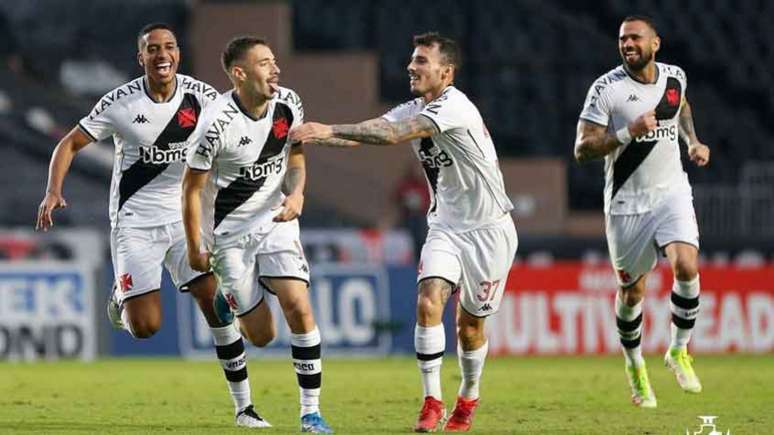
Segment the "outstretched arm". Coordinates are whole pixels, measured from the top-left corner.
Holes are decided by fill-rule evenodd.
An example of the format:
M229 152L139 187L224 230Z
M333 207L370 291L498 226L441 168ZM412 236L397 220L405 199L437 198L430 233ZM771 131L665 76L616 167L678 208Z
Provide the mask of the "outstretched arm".
M390 145L407 142L412 139L431 136L439 132L438 128L433 121L421 114L409 119L391 122L383 118L378 118L355 124L327 125L314 123L307 123L291 131L291 139L295 141L308 142L326 142L329 138L346 140L342 143L325 143L331 146L353 146L351 142L379 145Z
M209 270L209 254L205 253L201 253L201 199L200 195L207 180L209 175L209 171L198 170L186 166L182 185L183 193L182 202L184 227L186 235L188 260L192 268L197 271L206 272Z
M709 148L700 142L696 135L693 117L691 107L687 99L683 97L679 118L679 134L688 145L688 153L691 160L699 166L704 166L709 163L710 152Z
M303 209L306 172L305 167L305 159L302 145L296 145L291 149L288 161L288 165L283 185L283 192L287 193L282 205L283 209L273 220L279 222L291 221L301 215Z
M53 152L49 167L48 180L46 190L46 194L39 206L35 229L46 231L53 226L52 212L56 209L66 207L67 204L62 194L63 180L69 169L75 154L94 140L83 132L80 128L76 126L59 142Z

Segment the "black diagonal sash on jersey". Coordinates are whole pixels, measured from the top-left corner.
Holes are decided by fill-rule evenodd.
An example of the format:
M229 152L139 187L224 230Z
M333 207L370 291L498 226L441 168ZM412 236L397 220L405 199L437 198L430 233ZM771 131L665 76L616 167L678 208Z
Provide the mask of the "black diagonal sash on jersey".
M437 186L440 169L425 160L427 159L422 159L422 165L424 170L432 191L432 204L428 212L435 212L437 205ZM426 137L421 139L420 146L420 156L431 156L430 152L434 145L431 138Z
M256 192L263 186L266 181L267 175L254 180L242 176L236 179L226 187L218 191L215 203L214 227L217 228L226 216L248 200ZM287 140L287 127L293 124L293 115L289 107L280 103L276 103L271 125L275 126L285 121L285 127L276 132L274 128L270 129L260 154L254 165L260 165L282 152ZM277 137L278 132L282 137Z
M650 153L658 142L656 139L651 141L632 142L627 147L619 156L616 160L613 167L613 188L611 197L615 196L617 192L624 184ZM662 97L655 109L656 120L668 120L674 118L678 112L682 101L682 88L680 83L675 77L669 77Z
M194 130L200 114L201 107L194 94L186 93L177 109L167 125L154 142L153 146L163 150L168 150L170 142L184 142ZM168 167L169 163L159 164L147 163L143 161L141 149L140 158L125 171L123 171L119 187L119 209L134 194L160 174ZM181 118L181 112L185 113L191 110L196 114L193 120Z

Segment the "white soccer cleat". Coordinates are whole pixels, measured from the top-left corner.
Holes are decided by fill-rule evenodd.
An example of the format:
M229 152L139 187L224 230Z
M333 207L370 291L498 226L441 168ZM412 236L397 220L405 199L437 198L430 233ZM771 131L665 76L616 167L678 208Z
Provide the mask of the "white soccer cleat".
M240 427L257 428L265 428L272 427L272 425L261 417L254 409L253 405L249 405L238 413L236 416L236 426Z
M693 358L687 352L687 348L671 348L666 353L664 359L665 365L674 373L678 383L683 390L690 393L700 393L702 390L702 386L692 366Z
M626 369L627 378L632 390L632 395L631 400L634 405L643 408L657 408L657 401L654 393L651 387L644 362L643 362L642 366L638 367L631 366L627 366Z
M116 284L114 282L110 297L108 301L106 309L108 318L113 328L118 329L125 329L122 321L121 314L121 307L115 297L116 288Z

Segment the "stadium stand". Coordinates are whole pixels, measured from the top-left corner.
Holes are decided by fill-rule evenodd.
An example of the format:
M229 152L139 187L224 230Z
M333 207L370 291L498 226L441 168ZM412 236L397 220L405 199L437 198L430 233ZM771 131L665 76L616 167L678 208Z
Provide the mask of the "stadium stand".
M774 114L774 88L770 71L774 55L763 36L774 6L764 1L671 2L659 0L578 2L521 0L507 2L451 0L418 3L407 0L291 0L293 48L300 53L317 53L374 51L379 59L379 86L382 99L390 104L407 99L405 67L412 34L434 29L458 38L463 46L465 62L459 82L481 110L502 157L556 157L566 162L570 209L596 211L601 208L601 163L579 166L573 162L571 150L578 114L590 82L618 63L615 36L622 16L643 11L653 16L665 41L658 59L679 64L688 72L690 96L700 137L712 147L713 159L707 171L685 164L694 185L701 223L710 231L722 232L729 222L740 221L742 209L774 203L771 194L737 194L750 186L745 180L746 162L772 160L774 155L769 139L774 133L770 120ZM27 137L3 143L44 167L54 139L93 104L95 95L72 96L58 83L61 67L66 60L103 61L130 78L140 73L132 56L135 31L151 17L177 27L185 51L192 4L184 0L84 1L78 9L53 0L32 0L24 2L0 1L0 10L6 19L0 23L0 34L9 34L0 56L17 51L23 60L23 71L4 61L0 67L1 90L11 103L10 112L0 116L15 132L2 134ZM320 204L309 204L312 209L322 210L312 222L323 225L353 222ZM84 162L78 170L88 181L94 165ZM52 122L41 122L39 109L43 109ZM104 194L108 185L100 180Z

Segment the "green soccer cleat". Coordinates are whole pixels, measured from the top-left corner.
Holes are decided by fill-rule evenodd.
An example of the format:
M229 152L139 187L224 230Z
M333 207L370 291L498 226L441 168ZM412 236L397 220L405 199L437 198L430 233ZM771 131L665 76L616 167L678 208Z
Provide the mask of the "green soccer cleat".
M626 369L627 378L632 390L632 395L631 400L634 405L643 408L657 408L657 400L651 387L646 367L644 363L639 367L627 366Z
M683 390L690 393L700 393L702 390L702 386L692 366L693 359L688 353L686 348L670 348L666 353L664 359L665 365L674 373L678 383Z

